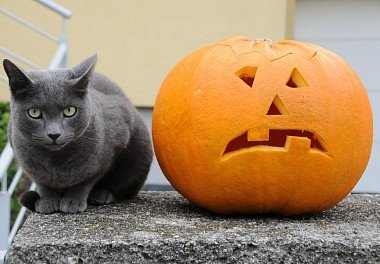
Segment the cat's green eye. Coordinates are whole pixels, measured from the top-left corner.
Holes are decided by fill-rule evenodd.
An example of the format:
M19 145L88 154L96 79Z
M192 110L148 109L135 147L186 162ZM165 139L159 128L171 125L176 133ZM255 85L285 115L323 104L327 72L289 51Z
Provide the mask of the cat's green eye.
M65 108L63 112L65 117L70 117L74 116L77 110L76 111L76 107L72 106L69 107L66 108L66 110Z
M37 119L41 118L42 114L41 110L34 108L29 108L28 111L28 115L32 118Z

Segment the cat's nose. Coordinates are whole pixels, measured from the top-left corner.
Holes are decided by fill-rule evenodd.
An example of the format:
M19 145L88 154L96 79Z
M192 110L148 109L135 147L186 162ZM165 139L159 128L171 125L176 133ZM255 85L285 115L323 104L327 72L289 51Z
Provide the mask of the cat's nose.
M52 140L56 141L54 140L58 139L61 134L48 134L48 138L49 136Z

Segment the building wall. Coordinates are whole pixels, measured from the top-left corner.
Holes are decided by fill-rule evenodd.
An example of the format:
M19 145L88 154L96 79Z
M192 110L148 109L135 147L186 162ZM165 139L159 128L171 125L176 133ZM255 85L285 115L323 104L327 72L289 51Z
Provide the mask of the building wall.
M67 24L70 45L69 64L75 64L94 53L99 52L97 70L105 74L121 86L137 106L153 106L155 97L162 81L172 66L183 56L200 47L231 36L244 35L254 38L271 37L274 41L292 37L295 0L197 0L193 1L183 0L96 0L57 0L55 1L73 12L73 16ZM56 49L57 45L5 17L0 14L0 44L29 59L33 62L46 68ZM5 0L0 2L0 6L54 34L59 35L61 18L34 1L26 0ZM7 85L0 82L0 100L8 100L9 96ZM1 66L0 75L4 74Z

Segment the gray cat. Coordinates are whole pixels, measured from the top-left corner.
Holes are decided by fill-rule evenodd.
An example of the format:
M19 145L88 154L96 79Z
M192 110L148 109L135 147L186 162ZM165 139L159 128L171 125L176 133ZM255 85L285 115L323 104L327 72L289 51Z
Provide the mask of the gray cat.
M143 186L150 168L152 157L152 149L149 133L140 115L117 85L104 76L92 71L98 55L94 55L73 68L25 72L10 61L5 59L2 64L9 79L11 95L11 120L8 127L8 139L14 151L16 159L26 174L37 183L37 192L30 191L23 194L20 200L23 205L29 209L46 214L57 212L76 213L85 211L88 203L96 205L108 204L135 196Z

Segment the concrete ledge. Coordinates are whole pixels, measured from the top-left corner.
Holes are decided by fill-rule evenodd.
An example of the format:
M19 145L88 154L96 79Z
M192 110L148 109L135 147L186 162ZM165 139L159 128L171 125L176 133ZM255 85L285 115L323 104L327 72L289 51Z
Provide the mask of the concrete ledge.
M291 218L259 217L246 216L236 217L224 217L215 215L191 205L175 192L141 192L138 198L125 203L100 207L91 207L85 213L78 215L65 215L61 214L47 215L32 214L17 235L8 253L7 263L191 263L265 263L269 262L282 263L342 263L380 263L380 195L351 195L333 209L317 215Z

